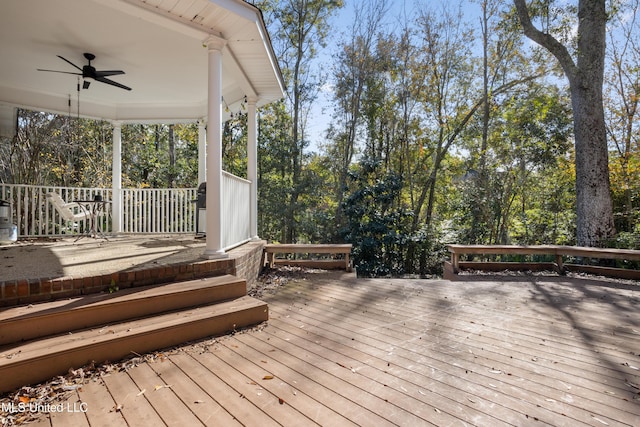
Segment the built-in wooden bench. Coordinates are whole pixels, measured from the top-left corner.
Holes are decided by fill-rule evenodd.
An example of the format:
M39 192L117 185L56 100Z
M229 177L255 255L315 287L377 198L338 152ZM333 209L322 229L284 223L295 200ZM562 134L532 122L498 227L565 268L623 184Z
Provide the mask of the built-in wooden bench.
M352 244L266 244L264 252L266 256L267 265L272 267L276 264L302 266L314 268L322 268L326 269L337 268L343 268L347 271L351 271L350 252L351 254ZM323 254L342 255L342 259L284 259L275 257L276 254Z
M454 279L461 269L471 269L488 271L515 270L545 270L551 268L563 274L567 271L578 271L620 278L640 279L640 271L636 270L578 264L568 264L564 262L564 257L574 257L600 259L614 259L632 261L640 261L640 250L550 245L533 245L529 246L515 245L448 245L448 249L451 254L451 262L444 262L445 278ZM485 261L460 261L461 255L546 255L554 257L556 263L542 262L507 262Z

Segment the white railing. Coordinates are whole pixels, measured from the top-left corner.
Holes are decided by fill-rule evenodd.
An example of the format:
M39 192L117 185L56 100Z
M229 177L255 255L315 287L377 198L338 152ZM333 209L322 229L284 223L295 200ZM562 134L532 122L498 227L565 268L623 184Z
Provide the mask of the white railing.
M191 188L187 189L123 189L123 218L122 231L126 233L182 233L195 232L194 218L196 207L194 201L196 197L196 189Z
M250 232L251 211L250 206L250 194L251 182L231 174L223 171L222 184L222 203L223 209L221 213L222 217L222 242L223 248L228 248L245 241L251 237Z
M107 204L107 212L111 212L111 202L113 198L112 189L22 185L0 183L0 200L8 200L12 209L12 223L17 225L19 237L59 236L72 233L85 228L87 224L70 224L63 220L46 198L46 192L57 192L67 202L78 200L93 200L96 195L100 195ZM122 189L123 201L122 206L123 216L122 231L126 233L195 233L195 223L197 190L193 188L185 189ZM228 248L243 242L250 238L250 182L223 171L222 189L223 199L222 213L223 228L222 233L223 247ZM112 231L112 215L107 215L103 220L102 229L108 233Z
M111 190L96 188L81 188L46 186L36 186L13 184L0 184L0 199L10 202L12 214L11 222L17 225L19 237L56 236L67 234L74 232L79 228L86 228L87 224L83 222L71 224L64 220L46 198L47 192L57 192L66 201L71 202L75 200L93 200L96 195L101 195L105 201L109 201L111 197ZM110 231L110 221L104 224L104 231Z

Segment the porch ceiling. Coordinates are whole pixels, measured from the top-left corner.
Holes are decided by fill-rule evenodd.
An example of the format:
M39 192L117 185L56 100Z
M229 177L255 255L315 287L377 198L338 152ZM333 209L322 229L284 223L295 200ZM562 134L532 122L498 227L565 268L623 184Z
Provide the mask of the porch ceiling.
M77 99L81 116L133 122L166 122L190 121L207 116L208 50L202 43L211 36L224 38L222 86L225 103L235 112L246 96L255 97L259 106L283 97L282 79L259 9L241 0L19 0L0 3L0 105L11 105L53 112L77 114ZM97 57L91 64L98 70L123 70L126 74L109 78L134 89L127 91L92 80L89 89L77 91L77 76L38 71L37 68L75 72L74 68L55 55L60 55L81 67L86 64L83 52L93 53Z

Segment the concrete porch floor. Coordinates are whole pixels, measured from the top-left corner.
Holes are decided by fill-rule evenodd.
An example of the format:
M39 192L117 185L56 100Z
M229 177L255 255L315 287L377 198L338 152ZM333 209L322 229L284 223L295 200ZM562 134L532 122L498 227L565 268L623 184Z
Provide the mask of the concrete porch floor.
M29 280L53 277L98 275L147 267L151 266L200 261L205 247L205 239L197 239L191 234L178 234L174 235L129 235L111 236L106 239L83 238L75 242L75 237L21 240L13 244L0 246L0 262L1 280L5 281L25 279Z
M196 239L193 234L173 234L169 235L126 235L110 236L108 240L103 239L83 238L76 242L75 237L40 240L36 239L20 241L14 244L0 246L0 283L4 305L16 305L7 302L19 298L18 304L29 303L94 292L112 282L119 284L121 288L146 284L160 283L164 281L183 280L209 275L215 275L218 269L224 274L237 274L234 270L240 262L239 258L255 257L262 253L256 245L264 245L263 241L251 242L228 251L229 257L221 260L204 260L203 255L206 243L204 239ZM252 269L258 268L256 260L252 260ZM33 297L42 294L41 298Z

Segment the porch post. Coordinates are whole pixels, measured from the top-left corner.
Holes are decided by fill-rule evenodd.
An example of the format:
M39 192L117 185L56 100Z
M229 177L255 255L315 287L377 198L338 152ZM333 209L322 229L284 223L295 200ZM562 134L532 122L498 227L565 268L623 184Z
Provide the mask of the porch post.
M204 118L203 119L198 120L198 184L206 181L206 127Z
M248 97L248 104L247 131L247 158L248 162L247 171L248 180L251 182L250 193L250 235L252 240L259 240L258 231L257 212L257 159L257 112L256 99L252 97Z
M112 196L111 204L112 210L112 232L117 233L121 233L123 229L122 218L123 220L122 209L122 142L121 135L122 123L114 120L113 124L112 139Z
M207 183L206 202L206 246L204 257L209 259L222 258L228 257L223 248L222 229L222 112L222 50L225 44L225 40L212 36L206 42L208 50L208 110L206 140L206 179Z

